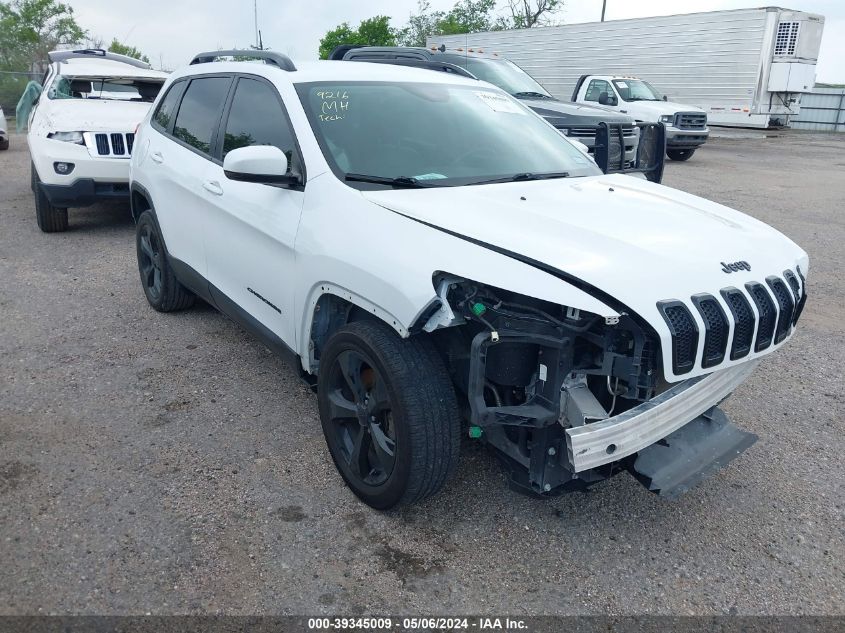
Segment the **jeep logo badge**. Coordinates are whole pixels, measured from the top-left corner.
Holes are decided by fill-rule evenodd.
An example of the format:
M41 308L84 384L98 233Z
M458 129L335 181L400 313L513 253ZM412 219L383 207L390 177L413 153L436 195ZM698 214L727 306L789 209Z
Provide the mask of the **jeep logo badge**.
M749 263L745 261L737 261L739 262L730 263L720 262L722 265L722 271L728 274L741 270L752 271Z

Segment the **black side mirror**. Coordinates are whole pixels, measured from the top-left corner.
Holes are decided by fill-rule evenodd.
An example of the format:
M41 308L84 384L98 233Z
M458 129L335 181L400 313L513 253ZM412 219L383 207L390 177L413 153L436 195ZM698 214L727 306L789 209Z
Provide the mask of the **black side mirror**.
M619 103L615 95L612 96L605 92L600 93L598 102L602 105L616 106Z
M662 100L664 101L668 101L668 99L667 95L663 95Z

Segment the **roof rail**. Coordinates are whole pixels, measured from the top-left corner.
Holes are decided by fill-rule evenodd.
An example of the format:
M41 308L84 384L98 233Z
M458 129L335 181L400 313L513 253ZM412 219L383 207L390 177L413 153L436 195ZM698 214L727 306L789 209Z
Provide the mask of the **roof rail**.
M351 50L358 48L368 47L367 45L359 44L343 44L335 47L330 53L327 59L330 60L343 60L344 55Z
M479 78L466 69L458 65L444 62L404 58L354 58L346 61L372 63L378 63L396 65L425 69L453 74L476 80Z
M286 71L297 71L296 67L289 57L281 53L264 50L253 50L222 50L205 52L197 54L190 63L192 65L206 63L210 63L221 57L241 57L253 59L260 59L269 64L274 65Z
M77 49L79 50L55 51L48 52L48 57L51 62L61 62L75 58L86 58L97 57L127 64L144 69L152 69L149 63L127 56L107 51L103 49Z

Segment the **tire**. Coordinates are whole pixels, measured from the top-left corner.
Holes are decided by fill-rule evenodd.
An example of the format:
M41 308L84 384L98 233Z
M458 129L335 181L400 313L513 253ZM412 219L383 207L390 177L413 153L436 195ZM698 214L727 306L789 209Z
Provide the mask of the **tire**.
M160 312L170 312L186 309L194 304L196 297L178 281L168 261L163 240L152 212L148 211L143 212L139 217L136 228L136 251L142 288L151 307Z
M33 163L31 166L31 185L34 193L37 224L41 231L46 233L63 232L68 229L68 213L67 208L59 208L53 207L40 185L40 180Z
M689 160L692 157L696 150L696 148L691 149L667 149L667 156L671 159L675 161L681 161L681 162Z
M7 150L8 150L10 145L10 140L8 139L3 140L5 141L0 141L0 151Z
M460 446L460 414L453 386L443 362L429 340L420 338L402 339L387 325L377 321L362 321L349 324L340 329L329 339L321 356L318 380L318 403L323 430L331 456L340 474L353 493L372 508L383 510L417 502L438 492L457 468Z

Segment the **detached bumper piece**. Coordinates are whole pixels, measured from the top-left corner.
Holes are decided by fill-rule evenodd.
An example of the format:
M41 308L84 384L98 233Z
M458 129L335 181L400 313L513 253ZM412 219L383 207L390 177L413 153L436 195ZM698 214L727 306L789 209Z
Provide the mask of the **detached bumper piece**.
M630 468L632 473L651 491L666 498L676 498L718 471L756 442L758 436L741 430L732 424L723 411L714 407L657 443L640 451Z
M92 179L80 179L69 185L52 185L43 183L39 184L52 206L60 208L73 207L86 207L105 200L126 200L129 196L129 188L128 183L109 183L97 182Z

